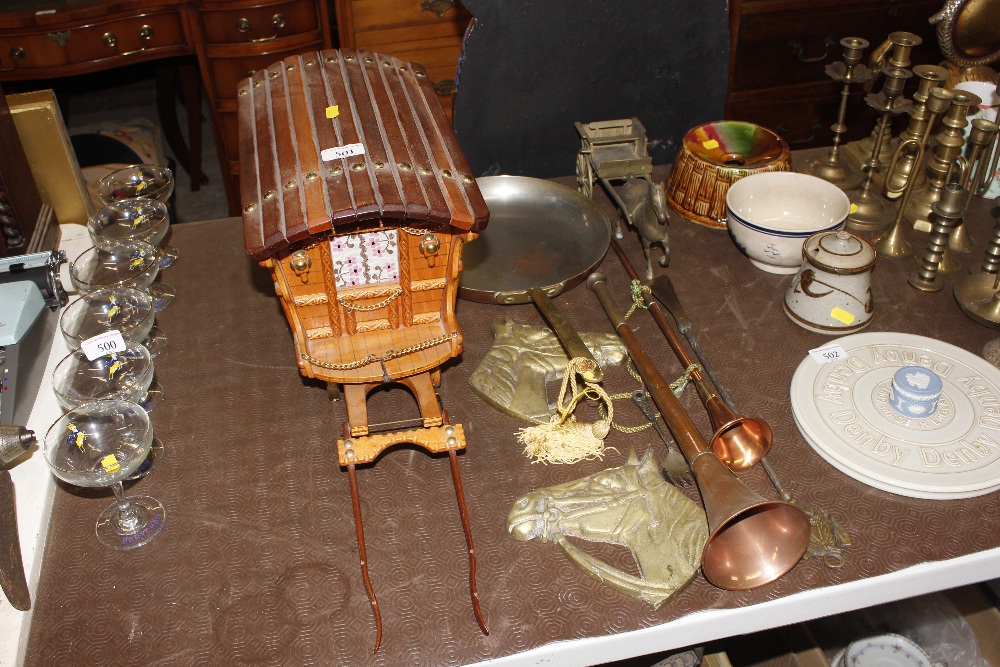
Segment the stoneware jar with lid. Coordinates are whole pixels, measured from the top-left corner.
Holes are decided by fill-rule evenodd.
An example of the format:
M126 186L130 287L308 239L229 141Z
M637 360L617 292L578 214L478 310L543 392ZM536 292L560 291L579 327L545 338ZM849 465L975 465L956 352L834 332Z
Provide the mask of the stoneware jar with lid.
M867 240L846 231L827 231L814 234L805 241L802 251L803 263L786 291L784 302L784 310L791 320L810 331L832 335L841 335L859 331L870 323L874 310L871 286L871 274L876 258L876 250Z

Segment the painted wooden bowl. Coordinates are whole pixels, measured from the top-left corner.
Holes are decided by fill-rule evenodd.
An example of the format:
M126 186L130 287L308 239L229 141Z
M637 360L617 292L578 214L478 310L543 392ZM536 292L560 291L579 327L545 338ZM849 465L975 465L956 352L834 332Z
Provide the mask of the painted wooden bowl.
M667 183L667 194L670 205L682 216L704 226L722 229L727 228L726 195L731 184L751 174L774 171L792 171L789 147L781 137L767 128L748 122L724 120L702 124L688 131L683 139Z

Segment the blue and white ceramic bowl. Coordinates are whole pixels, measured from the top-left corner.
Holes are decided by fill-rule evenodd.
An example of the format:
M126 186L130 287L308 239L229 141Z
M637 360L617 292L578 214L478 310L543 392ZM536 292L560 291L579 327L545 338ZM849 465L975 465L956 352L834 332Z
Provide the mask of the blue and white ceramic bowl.
M850 200L839 188L818 177L794 172L768 172L748 176L731 185L726 198L728 231L735 244L758 268L772 273L787 274L796 273L802 262L802 246L808 237L818 232L837 230L844 226L850 207Z

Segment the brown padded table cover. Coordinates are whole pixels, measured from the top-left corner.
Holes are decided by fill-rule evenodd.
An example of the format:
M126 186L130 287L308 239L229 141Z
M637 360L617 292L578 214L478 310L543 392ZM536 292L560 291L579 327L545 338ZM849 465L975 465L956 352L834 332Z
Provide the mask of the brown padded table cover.
M334 444L344 418L343 405L328 402L326 390L299 377L290 334L269 277L244 251L239 218L174 226L172 234L182 258L163 276L176 286L179 298L157 317L170 345L155 367L167 399L152 413L157 436L167 449L160 468L127 489L156 497L166 506L166 529L147 546L119 553L100 546L93 533L96 516L112 499L111 492L58 484L27 653L27 665L458 665L516 653L554 641L605 635L661 624L702 609L738 607L1000 546L1000 494L946 501L912 499L873 489L833 469L806 444L794 424L788 394L792 373L809 350L831 340L792 324L780 304L791 277L767 274L751 266L726 235L671 216L671 275L704 349L744 411L768 419L776 432L771 464L797 498L829 509L849 530L853 541L842 569L829 569L815 559L802 562L784 578L757 590L727 593L700 577L657 611L583 576L553 544L517 542L506 533L506 516L516 498L530 490L623 464L629 448L663 450L649 430L634 436L612 431L607 458L569 466L530 464L513 435L523 424L487 406L466 383L492 342L490 323L505 318L541 324L534 306L500 306L459 301L458 315L466 340L465 353L445 366L440 394L454 421L464 424L468 446L459 459L478 559L478 588L490 636L481 634L470 609L465 545L448 461L402 446L357 472L369 561L386 631L381 647L373 657L375 627L360 573L347 475L338 465ZM904 283L913 261L880 259L874 273L875 315L868 331L901 331L933 337L977 353L998 333L966 318L952 296L953 275L939 294L921 294ZM612 331L595 296L582 286L556 298L557 305L583 330ZM628 320L666 378L682 371L648 313L638 312ZM418 414L405 389L377 390L369 400L373 422ZM627 276L611 252L601 266L620 305L628 305ZM637 384L622 368L612 368L604 381L609 392L631 391ZM983 244L989 237L989 204L976 199L974 235ZM616 422L639 425L643 415L626 399L615 402ZM681 398L696 424L707 434L707 418L692 389ZM741 476L755 491L776 497L762 471L755 469ZM632 231L622 243L637 263L642 254ZM604 555L621 566L628 558L617 552ZM595 195L608 212L614 211L599 189Z

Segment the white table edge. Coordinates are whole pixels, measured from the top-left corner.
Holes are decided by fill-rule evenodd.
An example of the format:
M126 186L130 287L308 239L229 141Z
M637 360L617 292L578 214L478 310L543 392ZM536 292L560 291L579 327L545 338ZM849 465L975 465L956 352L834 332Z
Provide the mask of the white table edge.
M616 634L554 642L522 652L478 662L472 666L523 667L538 665L594 665L648 654L701 645L713 640L771 629L885 603L995 579L1000 571L1000 547L941 561L926 562L886 574L804 591L751 606L700 611L663 624ZM850 567L849 549L846 555Z
M56 486L55 482L36 444L27 455L10 467L10 474L14 485L19 537L26 578L31 596L32 608L24 612L13 609L5 598L0 598L0 667L15 667L23 664L41 570L45 544ZM42 381L26 427L35 432L36 439L41 441L49 427L63 412L52 390L51 378L54 367L70 350L60 332L55 331ZM70 261L92 244L85 226L69 224L60 226L60 249L65 250ZM61 266L61 281L68 292L73 290L68 274L68 263Z

